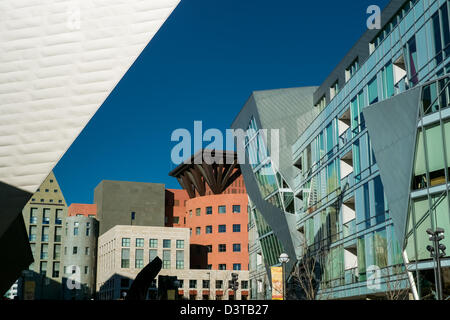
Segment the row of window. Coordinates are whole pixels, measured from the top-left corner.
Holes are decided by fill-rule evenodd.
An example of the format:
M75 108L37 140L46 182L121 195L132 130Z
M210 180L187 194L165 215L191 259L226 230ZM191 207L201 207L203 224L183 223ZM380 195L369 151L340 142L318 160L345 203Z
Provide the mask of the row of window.
M130 248L121 248L121 268L130 268ZM134 268L138 269L144 267L144 249L135 249L135 261ZM171 250L163 250L162 259L163 264L162 265L162 269L171 269ZM176 269L185 269L184 256L184 250L176 250ZM157 249L149 249L149 258L148 262L150 262L158 256Z
M73 234L74 236L78 236L79 235L80 223L78 222L74 222ZM85 236L90 236L91 228L91 223L89 222L87 222L85 226ZM68 230L68 223L66 223L66 227L65 232L67 236Z
M240 213L241 211L241 206L239 205L232 205L232 213ZM226 207L225 205L222 205L218 206L218 213L221 214L225 214L226 212ZM205 214L207 215L211 215L213 214L213 210L212 206L209 206L205 208ZM200 216L202 211L201 208L196 208L195 212L196 216ZM191 210L189 210L189 216L192 217L193 211Z
M54 202L54 199L49 199L49 202L52 203ZM37 200L34 198L30 199L33 201L31 202L35 202ZM40 202L42 202L43 204L44 200L43 197L42 199L41 197ZM60 199L59 198L58 203L62 203L62 200Z
M77 246L73 246L72 249L72 255L77 255L79 251ZM84 253L85 255L89 255L90 253L90 247L85 247ZM64 254L67 255L68 249L67 251L67 247L65 247L64 250Z
M75 274L77 270L77 267L75 266L69 266L71 267L64 266L64 274ZM84 274L88 274L89 272L89 266L84 266Z
M31 225L29 228L29 241L32 242L36 242L37 240L37 226ZM41 239L41 241L45 242L49 242L50 241L49 237L50 227L48 226L42 226ZM55 227L54 232L54 241L57 242L61 242L62 237L61 232L62 234L62 228L60 227Z
M242 244L237 243L233 244L233 252L241 252L241 245ZM227 251L226 246L226 244L218 244L218 252L225 252ZM213 251L212 246L213 245L208 245L206 246L209 253L211 253Z
M42 224L50 224L50 220L51 210L50 208L43 208L42 213ZM29 220L30 224L37 224L38 222L38 208L31 208L30 211L30 218ZM63 213L63 209L56 209L55 212L55 224L60 225L62 224Z
M121 243L123 248L124 247L130 247L131 242L131 238L122 238ZM158 246L158 239L152 238L154 239L149 239L149 247L152 248L157 248ZM135 241L135 247L144 247L144 238L136 238ZM171 248L172 244L172 240L170 239L163 239L163 248ZM185 245L184 240L176 240L176 248L179 249L183 249Z
M215 283L215 289L227 289L223 286L225 281L221 280L216 280ZM189 289L197 289L198 285L198 281L196 280L189 280ZM210 280L202 280L202 288L205 289L210 289ZM241 289L248 289L248 281L244 280L243 280L239 283L241 283ZM178 279L179 283L179 288L184 288L184 280L182 279ZM230 279L228 282L229 286L233 283Z
M241 232L241 225L239 224L233 224L233 225L232 229L234 233L238 233ZM205 234L212 234L213 232L213 226L209 225L210 226L205 226ZM218 233L226 233L226 225L218 225ZM196 227L196 235L200 235L201 233L201 227ZM192 228L191 231L192 233Z

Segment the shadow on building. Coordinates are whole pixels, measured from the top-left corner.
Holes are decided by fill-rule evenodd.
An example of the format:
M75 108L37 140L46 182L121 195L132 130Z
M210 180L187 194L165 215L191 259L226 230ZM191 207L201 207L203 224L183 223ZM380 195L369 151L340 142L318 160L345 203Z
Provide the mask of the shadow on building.
M208 250L207 246L195 244L190 244L190 269L208 269Z
M26 269L33 262L33 258L22 214L22 209L31 196L30 193L0 182L0 253L2 257L0 268L0 294L2 295L11 287L21 274L21 270Z

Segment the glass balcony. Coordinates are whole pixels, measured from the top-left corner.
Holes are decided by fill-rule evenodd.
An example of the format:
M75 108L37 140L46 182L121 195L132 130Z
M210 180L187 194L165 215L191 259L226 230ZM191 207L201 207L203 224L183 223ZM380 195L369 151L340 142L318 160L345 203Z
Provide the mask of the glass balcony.
M341 179L341 188L344 189L345 187L347 189L354 185L355 181L354 174L354 172L351 172L351 173ZM346 187L346 185L348 182L348 186Z
M344 238L345 238L351 235L355 234L356 230L356 219L354 219L350 221L343 225L343 234Z
M353 284L358 282L358 268L356 267L351 269L345 270L344 274L345 278L345 285Z
M398 83L394 85L394 89L395 95L399 94L409 89L409 87L407 83L407 76L404 76Z
M351 141L352 137L352 132L350 128L348 128L345 132L340 135L339 140L339 149L343 148L345 146Z

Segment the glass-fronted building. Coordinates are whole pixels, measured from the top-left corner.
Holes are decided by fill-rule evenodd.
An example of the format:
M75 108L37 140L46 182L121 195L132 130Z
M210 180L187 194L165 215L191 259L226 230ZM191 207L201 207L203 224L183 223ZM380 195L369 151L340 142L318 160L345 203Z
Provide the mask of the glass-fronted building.
M286 103L298 108L294 123L295 130L287 128L285 134L297 134L291 141L291 171L286 170L281 160L272 177L257 178L257 166L247 170L254 174L244 175L246 182L253 179L266 186L284 205L282 190L289 190L293 195L293 209L280 206L286 217L287 227L272 221L266 205L256 201L256 207L282 243L285 251L291 245L281 238L282 230L290 234L298 265L304 264L308 257L317 257L318 266L315 278L314 294L317 299L398 298L434 299L436 290L432 258L426 247L431 244L426 229L444 228L446 237L441 243L450 246L450 210L448 196L450 129L449 91L447 74L450 70L449 2L442 0L392 0L383 11L381 18L382 30L367 30L323 83L312 94L310 110L303 103L289 98L289 93L284 92ZM272 116L272 121L261 121L260 129L291 127L292 123L279 105L274 105L275 112L269 112L269 107L250 108L247 103L233 124L233 128L253 127L251 113L264 117ZM444 298L450 294L450 260L445 256L442 261ZM266 201L276 206L278 202L270 199L266 189L260 189ZM278 171L283 180L277 178Z

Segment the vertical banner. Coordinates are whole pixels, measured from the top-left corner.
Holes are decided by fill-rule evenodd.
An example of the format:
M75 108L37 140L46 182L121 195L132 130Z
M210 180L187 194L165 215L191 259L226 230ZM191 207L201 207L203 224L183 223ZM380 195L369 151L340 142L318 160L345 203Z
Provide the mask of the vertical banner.
M272 285L272 300L283 300L283 278L282 267L271 267Z

